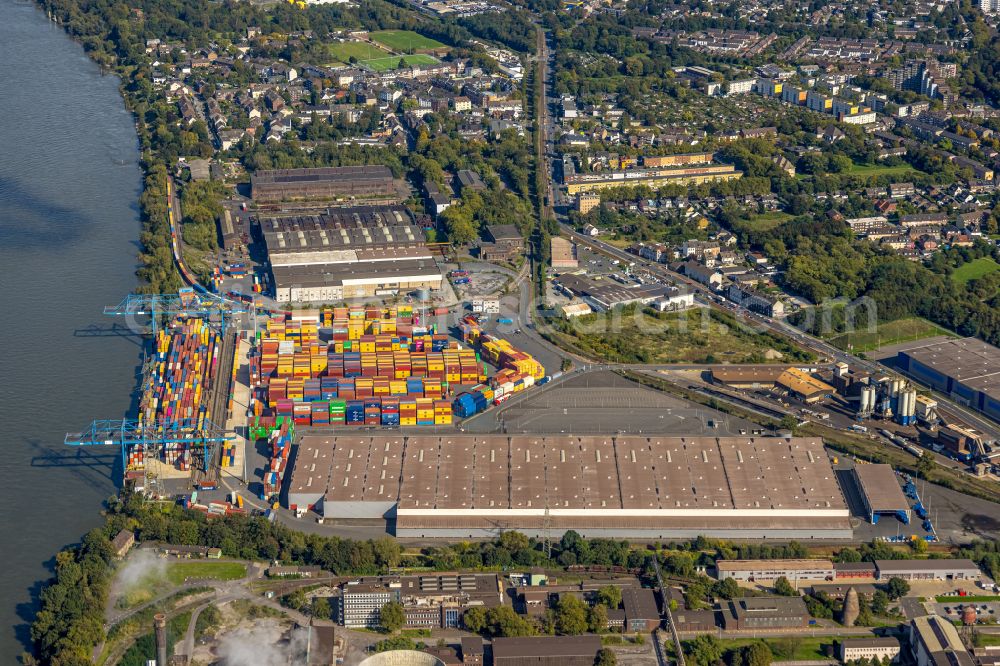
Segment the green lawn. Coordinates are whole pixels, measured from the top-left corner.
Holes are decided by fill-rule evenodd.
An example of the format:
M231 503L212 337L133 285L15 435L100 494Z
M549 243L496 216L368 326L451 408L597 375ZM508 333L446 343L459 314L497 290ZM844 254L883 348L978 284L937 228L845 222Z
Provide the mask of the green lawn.
M326 45L331 56L336 60L343 63L347 63L352 57L359 61L375 59L388 55L388 51L368 43L357 41L349 41L345 42L336 42Z
M871 332L865 330L842 334L830 339L830 343L839 348L845 350L849 348L855 352L865 352L877 350L881 346L886 346L941 335L954 335L948 331L922 318L912 317L879 324L876 330ZM858 322L861 327L866 322Z
M994 634L987 634L979 631L975 636L974 643L976 647L1000 646L1000 635Z
M432 50L446 47L442 43L413 31L397 30L384 30L370 33L371 40L384 45L394 51L404 53L413 53L425 50Z
M791 214L780 211L772 211L772 212L756 215L750 218L743 223L755 231L766 231L774 228L794 218Z
M971 280L981 278L1000 269L1000 265L990 257L981 257L965 264L959 267L952 273L951 278L957 283L964 286Z
M834 645L834 643L849 637L826 636L820 637L802 637L755 639L751 638L731 639L724 639L720 641L724 651L740 648L760 640L764 641L770 648L776 660L789 661L807 661L826 660L830 659L826 652L826 647Z
M361 61L362 64L376 71L380 72L398 68L399 62L402 59L407 66L436 64L438 60L432 56L420 54L415 55L395 56L391 56Z
M247 574L245 565L237 562L218 562L192 561L190 562L178 562L170 564L167 575L169 581L175 585L181 585L188 579L204 579L233 580L244 578Z
M935 597L935 601L939 603L956 604L976 603L995 602L1000 601L1000 596L993 595L973 596L944 595Z
M893 166L883 165L865 165L855 164L846 172L851 175L862 176L899 176L919 173L919 171L910 165L906 164Z

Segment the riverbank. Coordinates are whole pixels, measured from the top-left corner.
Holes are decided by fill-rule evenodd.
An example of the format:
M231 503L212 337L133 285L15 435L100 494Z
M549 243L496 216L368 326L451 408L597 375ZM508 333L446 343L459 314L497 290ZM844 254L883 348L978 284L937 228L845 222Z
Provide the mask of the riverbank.
M0 57L11 69L0 83L0 110L7 121L0 128L6 159L0 163L0 260L4 268L0 304L8 320L0 328L4 373L0 388L0 435L3 441L0 527L10 540L0 592L7 601L0 609L4 630L0 640L0 653L12 658L26 648L43 581L53 574L54 554L103 522L100 511L103 502L117 490L113 481L117 452L100 448L77 450L62 445L65 432L81 429L94 418L121 418L130 408L142 342L125 330L113 330L100 311L135 288L135 260L140 227L136 206L142 186L133 117L122 104L118 78L106 76L81 48L32 3L1 3L0 8Z

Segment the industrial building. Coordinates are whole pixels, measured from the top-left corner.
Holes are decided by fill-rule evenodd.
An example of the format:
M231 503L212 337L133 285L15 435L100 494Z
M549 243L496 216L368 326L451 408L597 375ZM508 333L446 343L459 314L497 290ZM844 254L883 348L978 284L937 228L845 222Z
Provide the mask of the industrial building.
M556 282L557 286L564 294L581 298L595 311L600 312L633 304L652 305L661 311L685 309L694 305L694 294L686 287L656 285L637 287L614 284L599 284L584 276L570 274L560 276Z
M891 466L884 464L857 464L852 471L861 496L870 523L877 523L880 515L885 515L889 514L897 516L903 523L908 524L911 516L909 503L902 491Z
M748 597L735 599L723 603L721 610L723 628L727 630L765 630L803 628L807 627L810 616L802 597Z
M620 171L567 175L565 179L566 192L570 195L618 187L643 186L658 188L671 184L684 185L697 185L710 182L734 180L741 178L744 173L736 170L734 166L727 164L712 164L677 168L659 168L631 169Z
M571 241L559 236L553 236L550 241L550 262L553 269L573 269L578 268L579 264L577 256L576 245Z
M325 302L392 294L419 288L440 289L442 280L441 271L426 244L423 232L415 223L412 214L403 206L386 205L330 208L319 214L267 215L258 218L259 230L266 244L275 287L275 299L280 302Z
M653 590L636 586L621 587L622 597L622 606L624 610L626 631L633 632L648 632L660 626L661 618Z
M850 515L820 438L680 437L538 435L501 435L302 437L286 494L289 507L300 511L311 509L333 519L385 519L398 537L493 537L499 529L516 529L529 535L558 534L571 529L588 536L670 538L693 538L701 534L721 538L851 539Z
M965 647L956 628L948 619L935 615L912 618L909 629L909 642L914 660L917 666L974 666L975 662Z
M875 565L878 570L878 580L887 580L891 578L901 578L905 580L977 580L982 577L982 573L976 564L968 559L942 559L914 560L876 560Z
M337 621L349 628L380 626L382 606L391 600L403 605L406 628L459 628L465 611L473 606L492 607L503 605L502 588L496 574L428 574L416 576L389 576L365 577L343 585L336 599Z
M796 581L833 580L835 576L834 565L830 560L810 559L772 559L770 560L720 560L716 562L717 577L720 581L729 578L745 582L773 581L783 576L794 584Z
M389 168L383 165L355 166L277 170L264 170L254 173L251 178L252 197L256 203L271 203L285 201L383 198L396 199L399 195L397 184Z
M800 368L775 366L747 366L749 367L719 368L711 370L711 376L713 383L724 385L731 388L751 390L770 389L780 389L786 391L808 404L816 403L835 392L833 387L813 377L810 373Z
M974 408L995 419L1000 419L1000 349L972 337L954 340L949 340L898 352L897 365L906 373L935 390L948 395L956 401Z
M492 644L494 666L592 666L602 646L600 635L582 635L580 636L547 636L500 638L493 639Z
M893 662L900 653L900 645L898 639L888 636L886 637L864 638L842 639L838 647L838 658L845 663L862 659L870 662L873 657L880 661L886 658Z

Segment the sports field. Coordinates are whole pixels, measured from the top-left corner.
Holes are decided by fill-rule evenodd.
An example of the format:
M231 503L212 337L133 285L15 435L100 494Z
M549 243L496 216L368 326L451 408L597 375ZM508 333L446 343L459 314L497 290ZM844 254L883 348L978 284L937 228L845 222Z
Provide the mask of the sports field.
M361 61L361 64L370 68L376 71L385 71L397 68L401 59L404 61L407 66L436 64L438 60L432 56L420 54L415 55L391 56Z
M964 285L972 280L981 278L1000 269L1000 265L996 261L989 257L981 257L956 268L951 275L952 280L959 284Z
M328 45L328 50L332 58L342 63L348 63L352 57L359 61L362 61L381 58L388 55L388 51L368 43L357 41L348 41L346 42L336 42Z
M371 40L384 45L393 51L403 53L413 53L425 50L432 50L446 47L442 43L413 31L395 30L385 30L370 33Z

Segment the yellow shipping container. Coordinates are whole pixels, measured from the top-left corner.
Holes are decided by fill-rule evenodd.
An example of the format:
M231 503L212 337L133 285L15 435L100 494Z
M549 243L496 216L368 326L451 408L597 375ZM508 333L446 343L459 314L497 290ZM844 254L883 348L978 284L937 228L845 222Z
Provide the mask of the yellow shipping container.
M451 425L453 421L453 416L449 414L447 415L436 415L434 419L435 425Z
M400 425L405 426L413 426L417 425L417 419L418 418L414 417L400 416Z

